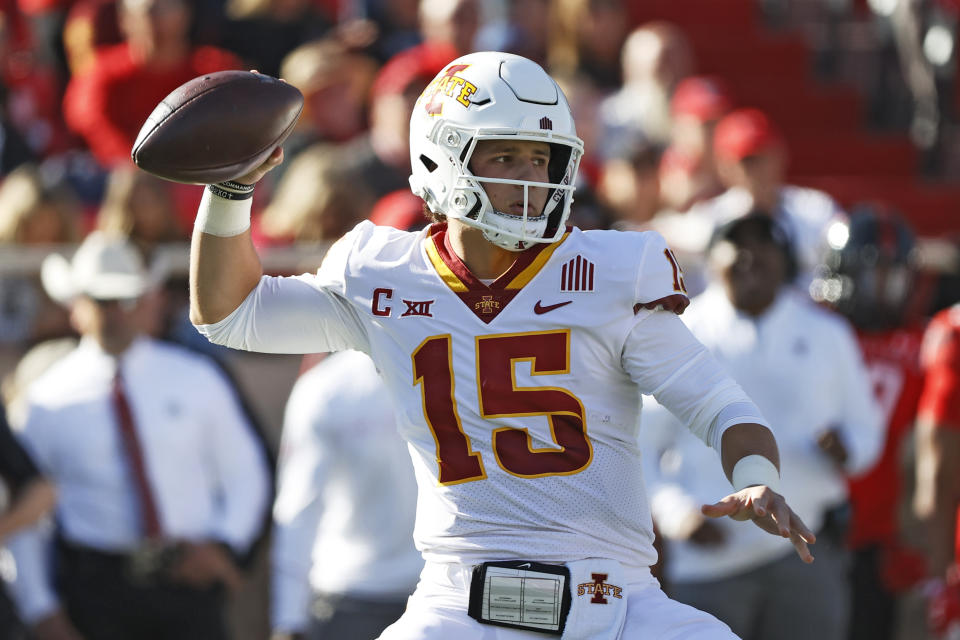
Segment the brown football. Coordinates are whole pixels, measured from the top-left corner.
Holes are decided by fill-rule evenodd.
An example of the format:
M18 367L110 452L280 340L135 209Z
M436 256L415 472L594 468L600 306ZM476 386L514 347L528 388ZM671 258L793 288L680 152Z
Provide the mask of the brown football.
M200 184L216 183L242 176L264 162L273 150L283 142L295 126L303 107L303 96L297 88L270 76L252 72L231 70L207 74L193 79L173 91L154 109L141 128L131 152L135 164L145 171L171 181Z

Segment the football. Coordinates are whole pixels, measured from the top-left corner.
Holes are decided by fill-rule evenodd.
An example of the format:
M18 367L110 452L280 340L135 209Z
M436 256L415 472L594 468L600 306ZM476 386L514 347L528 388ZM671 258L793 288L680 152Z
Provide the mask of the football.
M282 143L293 129L302 111L304 98L296 87L267 75L245 71L232 70L212 73L195 78L177 88L158 104L142 126L131 152L134 163L143 170L165 179L182 183L211 184L240 177L263 163L274 149Z

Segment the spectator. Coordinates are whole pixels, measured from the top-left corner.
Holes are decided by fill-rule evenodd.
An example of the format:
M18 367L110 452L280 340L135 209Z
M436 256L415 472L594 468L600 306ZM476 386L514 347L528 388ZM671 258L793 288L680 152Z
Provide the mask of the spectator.
M95 68L97 48L118 44L122 41L117 13L117 0L79 0L74 2L66 17L63 28L63 46L70 75L82 75Z
M27 164L19 167L0 184L0 247L11 249L47 248L52 244L76 242L79 237L79 207L72 193L65 186L47 184L37 165ZM63 334L68 331L67 315L44 294L38 280L31 273L7 273L0 275L0 343L13 344L35 341Z
M170 184L130 165L118 167L111 172L105 196L97 216L96 228L108 234L126 237L148 260L154 257L154 250L163 243L187 242L188 238L179 219L170 188Z
M693 65L692 51L686 37L678 27L666 22L654 22L642 26L631 32L624 43L621 56L622 86L602 103L600 115L604 132L601 139L601 155L607 156L624 137L631 139L639 136L659 145L667 145L670 139L670 99L677 84L691 73Z
M624 145L618 153L608 158L603 165L597 193L601 200L614 214L614 227L627 229L638 229L653 219L662 208L661 199L661 188L658 167L663 150L645 141L638 141L630 146Z
M349 51L335 38L322 38L301 45L285 56L280 69L281 77L299 89L304 94L304 108L296 128L284 146L291 156L309 144L322 141L340 143L347 141L364 131L367 125L365 116L369 91L376 69L375 61L361 54Z
M671 100L671 142L664 153L660 168L661 193L665 207L676 212L685 212L694 204L705 199L715 197L724 191L714 159L713 136L717 123L732 109L732 96L719 78L703 76L685 78L677 86Z
M618 64L621 59L621 52L628 32L629 20L622 0L569 0L557 3L557 21L558 37L551 43L548 64L559 75L581 75L591 78L598 88L608 93L619 87L623 81Z
M57 184L49 184L37 166L31 164L20 167L0 184L0 242L22 245L39 245L74 242L78 239L80 211L76 200L67 187Z
M910 314L917 280L914 233L902 217L877 205L863 204L853 207L849 217L832 222L827 233L828 244L810 292L815 301L822 302L844 315L855 327L875 395L883 416L881 433L884 443L878 462L849 481L852 518L848 543L853 552L851 572L852 599L851 640L892 640L898 625L897 596L922 578L924 570L919 554L909 549L900 522L905 500L903 466L905 447L911 436L923 380L920 364L920 347L924 326Z
M331 355L299 378L292 391L285 412L278 477L278 493L274 508L273 580L272 605L275 640L295 635L308 640L331 638L373 640L403 613L407 600L416 585L423 562L413 544L413 525L416 506L416 484L406 447L398 435L388 391L368 355L349 350Z
M813 276L813 271L818 263L827 225L841 209L826 192L785 184L787 150L781 134L766 114L758 109L737 109L724 117L716 126L713 143L717 169L727 191L717 197L701 202L686 214L686 224L679 226L667 239L676 241L681 250L693 253L704 251L714 230L721 224L755 210L771 215L789 235L797 260L797 284L806 290ZM685 263L684 267L700 268Z
M327 36L334 23L333 17L314 0L226 0L225 9L228 20L224 25L218 39L221 46L238 54L249 68L254 68L273 77L280 74L283 58L299 45Z
M506 5L506 19L486 25L481 31L479 37L478 50L497 50L510 52L533 60L542 66L547 66L549 49L558 25L558 3L551 0L507 0Z
M579 123L578 134L584 142L584 155L581 160L578 189L578 202L583 202L585 196L590 197L585 191L596 189L600 178L603 156L599 154L600 140L602 133L599 112L605 95L595 85L591 78L580 74L567 77L558 77L557 81L567 97L574 118Z
M372 27L373 36L369 51L379 62L385 62L400 53L422 42L422 37L419 27L419 10L420 0L358 0L349 4L350 17L363 22Z
M176 208L174 198L175 189L186 185L175 185L131 166L120 166L110 172L105 196L97 216L95 228L110 236L123 238L137 249L141 256L153 263L169 262L178 250L181 262L186 252L185 243L188 237L184 229L191 221L182 220ZM154 307L154 311L147 311L140 315L149 322L142 327L145 334L157 338L171 340L189 348L198 345L201 351L213 355L212 351L199 341L195 331L188 331L187 311L186 274L181 272L182 277L169 279L163 287L158 287L145 294L140 304Z
M666 541L666 576L672 597L719 617L743 640L777 639L782 640L845 640L850 613L843 525L847 504L846 473L855 474L871 466L880 448L879 416L855 338L843 319L815 306L805 295L788 286L793 259L787 235L768 215L756 214L733 221L720 229L709 256L718 278L692 305L683 318L694 333L756 402L769 421L782 450L782 491L798 500L798 513L817 533L817 561L812 565L798 564L787 541L759 536L748 523L703 518L696 505L714 498L723 480L708 463L709 449L685 434L665 412L645 413L645 429L653 430L654 442L643 445L654 458L649 469L660 480L651 483L651 510Z
M28 389L21 438L43 472L57 484L60 495L55 539L48 530L32 529L10 540L19 571L12 590L22 615L39 640L51 638L124 638L211 639L226 638L222 615L225 587L235 588L241 579L237 559L245 555L261 529L270 497L267 460L231 389L216 368L200 357L141 336L141 300L156 277L144 271L138 255L130 245L95 232L88 236L69 264L55 253L44 263L43 277L52 297L70 303L73 319L82 338L78 347L43 373ZM50 565L48 549L55 551L56 561Z
M6 87L0 81L0 179L5 177L19 166L35 159L35 154L9 116L7 106L9 98L9 93ZM0 33L0 39L4 35Z
M189 40L191 8L185 0L119 0L119 19L125 42L100 49L93 66L88 72L73 76L67 88L63 104L64 117L67 123L84 141L102 165L108 168L130 162L130 152L140 128L155 106L174 89L197 76L219 70L242 68L241 63L232 53L212 47L193 47Z
M21 8L16 0L0 1L0 128L5 137L0 143L2 150L1 160L4 164L0 176L23 161L38 161L45 156L66 150L71 142L62 121L59 105L62 75L57 63L44 50L44 37Z
M378 73L371 89L370 104L370 129L368 133L353 140L341 152L346 164L353 173L355 183L368 185L376 199L396 189L407 188L410 173L409 122L413 105L430 82L458 53L448 44L422 44L399 54L387 62Z
M914 498L914 511L924 524L929 571L933 579L928 587L931 628L938 634L957 633L960 628L960 543L958 523L960 508L960 305L955 305L936 314L926 330L922 347L922 362L926 376L918 411L916 446L916 492Z
M451 46L457 51L455 56L473 51L480 23L480 6L478 0L420 0L418 19L424 43Z
M317 144L295 156L277 187L272 199L260 218L260 230L267 241L275 244L333 242L367 216L374 203L374 196L363 183L357 183L349 169L344 166L341 148L330 145Z
M11 433L4 411L0 405L0 472L8 502L0 519L0 540L4 540L16 531L34 524L54 508L56 493L53 484L41 476L33 462ZM0 640L23 640L25 632L14 607L5 589L0 588Z

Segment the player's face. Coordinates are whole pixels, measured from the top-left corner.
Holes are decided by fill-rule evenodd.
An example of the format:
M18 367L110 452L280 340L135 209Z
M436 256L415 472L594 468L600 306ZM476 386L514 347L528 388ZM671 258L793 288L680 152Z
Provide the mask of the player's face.
M529 181L534 182L549 182L548 167L550 156L550 146L545 143L530 141L498 140L484 140L477 143L470 164L470 171L478 177L498 178ZM481 182L483 187L493 207L498 211L520 217L524 212L524 188L520 185ZM528 188L527 215L532 217L541 215L550 192L548 188Z

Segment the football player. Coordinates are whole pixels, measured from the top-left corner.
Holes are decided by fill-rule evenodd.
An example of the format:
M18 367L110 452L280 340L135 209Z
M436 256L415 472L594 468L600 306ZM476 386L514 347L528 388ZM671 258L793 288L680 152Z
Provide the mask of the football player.
M577 230L566 226L583 147L561 89L536 63L508 53L482 52L455 59L424 89L410 120L411 186L438 222L415 234L362 222L331 248L317 273L285 278L265 276L248 232L252 185L283 158L279 148L262 167L232 182L205 189L193 237L191 318L212 342L263 352L310 352L358 348L374 357L397 409L399 430L412 452L419 492L415 540L427 563L403 617L384 632L382 639L536 639L542 631L566 638L735 638L728 628L711 616L667 599L648 569L656 559L636 440L641 393L653 394L717 452L734 490L718 488L716 503L702 507L708 516L750 519L768 532L792 539L800 558L809 563L814 536L778 493L778 453L774 438L755 406L675 317L688 305L682 271L662 238L654 233Z
M841 215L827 227L825 252L810 289L812 297L841 313L854 325L878 405L884 415L883 451L872 468L848 480L852 515L847 539L854 556L851 570L852 612L850 640L893 638L897 614L896 597L923 576L923 559L906 545L899 523L899 510L903 504L903 452L913 426L923 382L919 356L924 324L911 313L919 281L915 263L916 245L913 231L901 216L879 204L863 203L852 208L848 217Z
M928 584L930 626L938 637L952 637L960 631L960 553L960 417L960 303L934 315L925 333L921 356L926 378L918 412L916 456L917 487L914 499L914 509L925 525L927 534L927 553L932 581Z

